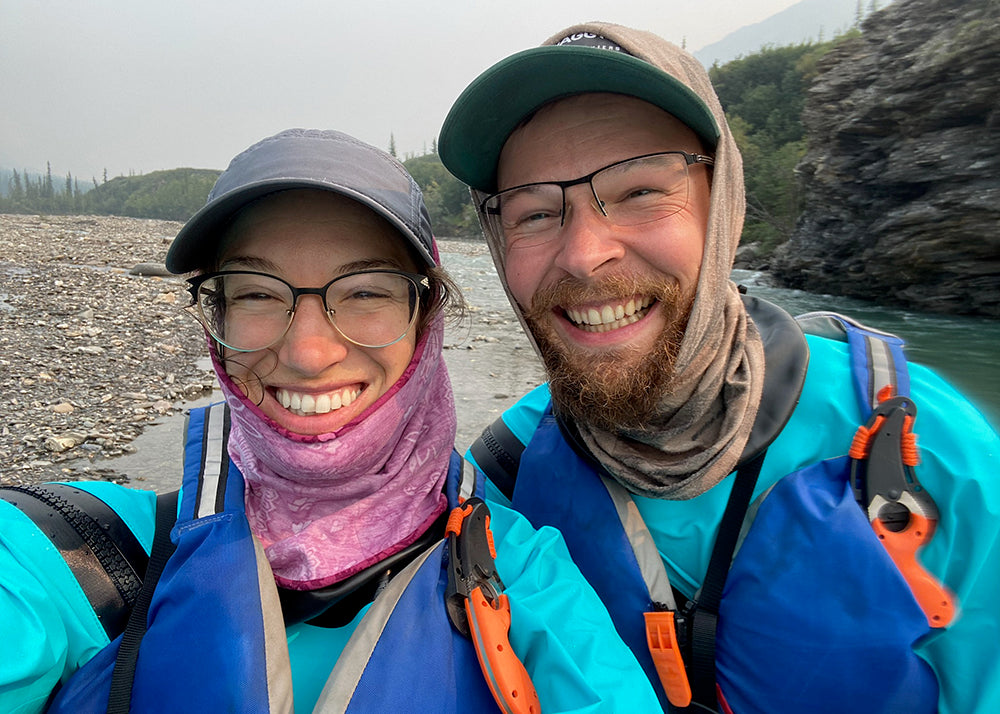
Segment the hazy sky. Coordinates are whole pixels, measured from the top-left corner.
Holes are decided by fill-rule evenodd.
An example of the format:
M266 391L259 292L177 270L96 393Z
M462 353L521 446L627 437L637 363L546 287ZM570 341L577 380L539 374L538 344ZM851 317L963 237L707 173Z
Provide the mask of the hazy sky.
M79 179L154 171L182 167L223 169L235 154L262 137L293 126L339 129L386 149L393 134L399 155L429 149L453 100L478 73L507 54L536 45L555 32L579 21L601 19L648 29L695 52L739 27L760 21L794 4L797 0L601 0L424 0L357 1L315 0L0 0L0 167L37 170L49 161L56 177L71 172Z

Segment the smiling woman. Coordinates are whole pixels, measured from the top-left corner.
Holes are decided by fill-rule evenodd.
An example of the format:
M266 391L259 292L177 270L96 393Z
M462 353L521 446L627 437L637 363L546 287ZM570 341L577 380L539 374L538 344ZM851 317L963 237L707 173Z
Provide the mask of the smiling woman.
M418 287L429 279L417 274L417 258L386 220L357 202L321 189L297 189L269 195L244 208L224 236L216 263L225 270L193 278L199 314L222 348L220 355L228 375L266 416L293 433L317 435L334 432L367 410L395 384L411 361L417 343ZM294 285L319 285L323 288L301 288Z
M461 711L589 711L657 710L655 693L553 529L536 530L510 508L484 501L484 485L454 451L457 415L442 351L445 312L462 305L442 267L419 188L402 166L388 155L338 132L289 130L246 149L221 175L206 204L180 231L166 258L174 273L188 273L193 312L202 323L224 402L191 411L186 436L183 481L177 501L105 483L56 484L0 490L0 623L20 656L0 664L0 711L291 711L442 711L461 701ZM80 559L81 540L96 557Z

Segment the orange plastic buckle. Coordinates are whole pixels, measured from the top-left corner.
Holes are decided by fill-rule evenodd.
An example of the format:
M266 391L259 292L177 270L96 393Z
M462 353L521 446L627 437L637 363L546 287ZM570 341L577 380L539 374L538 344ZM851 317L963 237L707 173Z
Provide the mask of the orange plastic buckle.
M692 693L677 638L673 611L643 612L645 618L647 643L660 680L668 699L673 706L686 707L692 702Z

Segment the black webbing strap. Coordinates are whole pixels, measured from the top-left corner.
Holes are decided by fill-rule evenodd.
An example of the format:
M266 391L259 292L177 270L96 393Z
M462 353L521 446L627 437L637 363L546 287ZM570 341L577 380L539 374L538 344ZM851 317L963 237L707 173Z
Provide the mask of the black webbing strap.
M107 710L109 714L127 714L130 709L130 701L139 648L147 628L147 615L155 587L166 564L176 547L170 538L170 532L176 520L178 490L157 497L154 539L142 589L130 616L121 641L113 671Z
M691 658L687 668L694 702L710 707L711 711L716 711L718 698L716 691L715 664L715 646L717 619L723 591L736 547L765 456L766 449L738 468L733 487L719 528L706 574L696 602L689 602L685 608L685 614L689 618L691 638Z
M508 498L512 498L521 456L525 448L502 419L498 418L484 429L480 437L470 446L470 452L481 470Z

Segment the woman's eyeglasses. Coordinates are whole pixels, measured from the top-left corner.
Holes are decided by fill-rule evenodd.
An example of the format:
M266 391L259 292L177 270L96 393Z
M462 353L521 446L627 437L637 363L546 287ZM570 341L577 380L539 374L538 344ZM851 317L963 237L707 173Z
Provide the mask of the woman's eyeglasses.
M359 346L375 348L388 346L402 339L416 322L421 298L430 288L427 276L394 270L364 270L339 276L320 288L299 288L273 275L251 271L222 271L193 277L188 280L195 315L217 341L230 349L247 352L263 349L277 343L285 334L293 321L298 298L303 295L320 296L329 321L345 339Z

